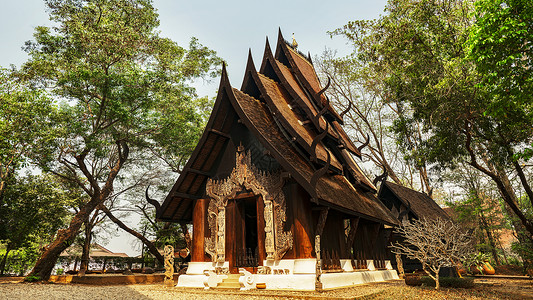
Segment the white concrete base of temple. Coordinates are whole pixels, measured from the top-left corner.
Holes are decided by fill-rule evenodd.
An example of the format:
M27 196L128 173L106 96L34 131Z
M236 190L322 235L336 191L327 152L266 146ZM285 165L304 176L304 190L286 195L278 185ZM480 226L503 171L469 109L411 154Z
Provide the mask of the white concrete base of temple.
M359 271L336 273L328 273L320 275L320 280L322 284L322 289L329 289L347 287L362 284L374 282L381 282L389 280L399 279L398 275L396 270L375 270L373 271Z
M251 274L247 280L247 285L255 285L259 283L265 283L266 289L275 290L315 290L316 270L316 259L286 259L288 260L270 261L264 261L262 271L268 274ZM350 260L341 260L341 266L344 272L328 273L324 273L320 275L320 281L322 284L322 289L330 289L339 288L374 282L380 282L390 280L399 279L397 272L392 269L390 261L385 261L386 270L375 270L373 261L368 260L366 265L373 268L366 270L354 270L351 264ZM213 272L203 272L206 271L222 271L227 270L229 263L191 262L189 266L186 274L179 276L177 287L183 287L204 288L208 278L205 274Z

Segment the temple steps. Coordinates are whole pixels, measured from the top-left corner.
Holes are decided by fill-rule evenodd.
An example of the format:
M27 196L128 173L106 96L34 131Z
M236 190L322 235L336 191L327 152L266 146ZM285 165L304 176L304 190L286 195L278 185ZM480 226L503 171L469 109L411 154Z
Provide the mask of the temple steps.
M240 289L239 277L242 275L238 274L228 274L228 278L224 279L221 283L217 285L216 289Z

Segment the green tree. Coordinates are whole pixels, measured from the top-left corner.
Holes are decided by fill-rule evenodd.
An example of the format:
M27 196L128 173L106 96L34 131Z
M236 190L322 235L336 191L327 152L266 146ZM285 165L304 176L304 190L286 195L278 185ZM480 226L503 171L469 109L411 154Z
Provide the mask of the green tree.
M509 209L520 221L515 226L524 227L529 240L533 238L533 220L525 215L516 195L524 190L528 195L531 188L525 175L528 167L513 159L520 150L525 142L530 142L533 137L533 126L512 121L510 126L503 120L487 116L487 109L492 103L491 93L478 84L484 79L469 59L466 45L473 22L473 1L459 0L448 1L438 0L390 0L386 6L385 15L376 20L351 22L334 32L348 38L355 45L359 61L366 66L383 75L383 92L386 100L412 111L412 114L404 115L395 122L394 127L400 138L399 142L408 149L404 139L410 135L409 129L417 122L421 123L425 139L413 155L438 163L442 169L463 162L480 171L494 182ZM522 179L520 188L513 186L508 177L516 175Z
M508 229L508 222L502 209L502 202L497 189L494 184L476 170L467 166L463 166L447 172L445 180L449 183L453 184L460 192L458 198L447 203L456 213L456 220L465 228L472 231L473 241L477 243L476 248L485 253L491 252L495 265L501 265L499 253L503 254L504 259L507 260L507 256L500 239L502 229Z
M4 200L0 207L0 239L6 246L6 251L0 263L0 274L3 274L7 258L10 252L25 248L32 248L35 241L47 241L51 240L55 232L66 224L70 215L68 209L78 200L75 194L68 191L56 178L45 175L36 176L30 175L31 176L13 178L4 194Z
M165 154L168 150L177 155L188 151L199 136L202 119L194 105L196 96L194 89L186 84L192 79L213 74L220 61L213 51L201 45L193 37L187 50L169 39L160 37L156 29L160 22L150 0L100 0L94 1L72 0L48 0L47 4L51 20L57 24L54 28L37 27L34 35L35 41L26 43L26 50L30 55L29 61L24 64L20 73L21 78L30 80L36 87L46 88L53 97L64 102L60 109L65 134L56 139L58 146L55 161L46 161L40 164L42 168L77 184L91 198L73 217L67 229L59 230L54 241L48 245L31 273L47 280L59 255L72 241L94 208L104 208L105 202L113 194L115 180L120 179L125 170L137 167L129 161L130 155L144 152Z
M17 170L27 165L28 159L34 152L39 152L43 161L49 159L54 147L54 133L52 129L56 112L51 100L43 91L32 89L14 78L12 70L0 69L0 206L3 201L3 194L6 189L10 178L14 177Z
M478 71L483 77L481 84L488 92L491 98L491 102L487 108L487 114L503 122L525 141L531 142L531 130L527 130L527 126L533 127L533 62L533 6L529 0L481 0L475 2L475 13L476 19L468 41L470 59L474 61ZM520 154L527 158L533 156L533 148L530 143ZM530 193L529 198L533 197Z

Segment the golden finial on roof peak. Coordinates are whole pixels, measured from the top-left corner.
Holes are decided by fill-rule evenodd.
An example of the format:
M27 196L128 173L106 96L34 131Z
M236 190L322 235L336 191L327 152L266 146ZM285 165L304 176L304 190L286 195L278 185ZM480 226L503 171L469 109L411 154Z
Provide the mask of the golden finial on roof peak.
M294 34L293 32L292 34L292 46L295 50L298 46L298 44L295 39Z

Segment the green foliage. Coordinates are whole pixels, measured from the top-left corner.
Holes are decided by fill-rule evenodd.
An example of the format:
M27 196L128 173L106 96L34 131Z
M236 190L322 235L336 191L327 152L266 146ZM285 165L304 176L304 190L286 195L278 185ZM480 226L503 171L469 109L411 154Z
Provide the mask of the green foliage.
M481 177L473 173L466 170L455 170L453 182L463 189L460 194L464 194L463 198L452 202L447 202L448 206L452 208L458 216L454 219L462 225L466 230L470 230L475 248L479 251L492 254L493 264L498 266L501 262L499 253L502 251L500 242L501 229L509 229L508 222L505 218L502 212L499 195L495 194L494 188L482 181ZM459 173L465 173L460 176Z
M11 274L17 276L21 276L25 275L38 258L39 254L39 250L40 244L44 241L40 240L33 240L25 245L25 246L13 251L10 251L6 260L6 265L4 270L4 274ZM5 254L5 249L0 251L0 257L3 257Z
M32 275L28 275L30 276L25 277L24 281L29 282L36 282L41 280L42 279L38 276Z
M383 92L385 100L396 104L398 109L409 112L397 120L393 125L399 145L410 153L406 156L411 160L437 164L440 169L452 168L467 163L494 181L505 202L521 220L516 224L526 227L530 238L533 233L532 219L523 215L523 208L516 204L516 194L523 192L532 194L527 173L530 166L518 160L523 153L524 146L533 142L533 122L524 116L531 114L531 102L516 100L505 117L500 117L492 107L507 110L494 92L486 83L486 75L472 58L467 46L475 19L473 2L456 0L389 0L383 16L375 20L350 22L342 28L335 30L334 34L345 36L355 47L354 57L374 74L382 74L379 87ZM417 125L421 128L423 140L416 147L411 147L409 139ZM510 174L519 176L521 187L516 188L509 183ZM530 99L531 92L520 96ZM530 25L524 16L523 21ZM527 62L530 57L526 51ZM514 60L515 66L519 60Z
M432 1L390 0L385 9L386 15L376 20L350 22L342 28L335 31L336 34L343 35L355 44L357 58L376 73L382 73L383 80L380 87L385 95L386 101L398 103L399 109L411 111L395 121L394 128L398 135L398 142L407 149L416 151L408 155L412 158L422 157L430 161L450 162L459 154L464 154L464 140L456 131L464 127L464 118L471 114L480 115L483 111L482 96L471 83L477 81L472 65L464 62L465 52L462 45L468 38L469 13L472 9L466 1ZM410 149L408 140L413 134L411 124L421 120L426 139L419 148Z
M57 116L57 109L53 104L51 99L42 91L31 88L24 83L16 80L13 75L13 70L0 69L0 204L2 200L2 195L10 178L14 176L16 171L22 167L27 166L28 158L32 157L39 152L43 161L50 161L52 152L55 148L54 138L58 133L57 129L53 129Z
M3 240L11 250L17 249L30 246L34 241L41 240L49 240L57 230L65 224L70 214L68 210L71 207L79 200L71 193L54 177L47 175L36 176L34 175L29 175L25 177L18 177L11 180L8 189L4 192L3 201L0 206L0 214L2 217L0 220L0 240Z
M463 260L463 265L468 269L466 270L471 270L472 268L476 268L481 274L483 273L483 269L482 267L484 263L485 262L489 260L489 256L487 254L480 252L476 252L478 253L472 253L466 257L464 261Z
M94 181L105 180L109 173L108 168L101 168L90 175L76 167L80 162L75 162L77 156L91 160L114 160L118 143L133 150L147 149L158 155L180 157L188 155L202 130L203 119L197 106L206 100L196 100L195 90L186 84L194 78L214 75L220 60L213 51L201 45L193 37L187 50L166 38L161 38L155 28L160 24L150 1L141 0L135 1L116 0L100 1L66 1L52 0L47 2L51 18L58 25L52 28L37 27L34 35L35 41L27 42L26 49L31 57L19 73L20 78L28 79L37 87L47 87L53 96L64 101L60 108L62 127L69 130L57 140L59 161L42 163L42 167L64 174L83 186L87 180L94 185Z
M487 107L486 113L496 119L503 121L507 127L515 133L517 139L531 141L533 122L533 103L531 95L533 94L533 67L532 63L533 51L533 7L529 0L480 0L475 3L475 13L476 21L472 29L468 42L470 52L469 56L475 63L478 71L484 77L480 85L487 89L492 101ZM533 153L533 148L524 148L520 155L529 159Z
M129 188L126 184L135 184L156 176L161 169L161 159L178 171L192 150L200 135L205 122L205 107L209 105L208 99L199 99L189 83L200 77L205 78L216 75L221 61L214 52L192 38L187 49L168 39L161 37L156 29L159 25L158 15L150 0L46 0L46 4L54 27L36 27L33 41L26 42L25 49L31 58L18 70L14 71L15 78L36 93L57 106L52 127L56 133L45 142L39 141L42 145L53 145L52 150L33 147L28 157L44 171L52 173L83 192L87 197L76 206L76 212L70 225L52 242L34 268L35 273L46 279L59 252L71 243L83 223L97 206L115 201L117 196ZM38 102L28 99L29 107L36 107ZM137 170L142 175L127 182Z

